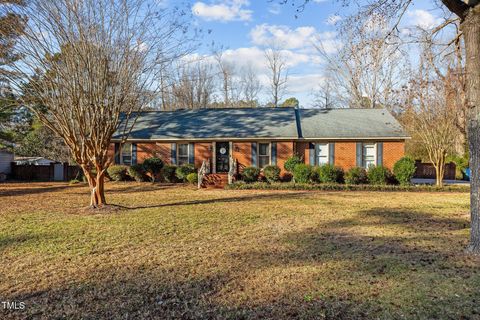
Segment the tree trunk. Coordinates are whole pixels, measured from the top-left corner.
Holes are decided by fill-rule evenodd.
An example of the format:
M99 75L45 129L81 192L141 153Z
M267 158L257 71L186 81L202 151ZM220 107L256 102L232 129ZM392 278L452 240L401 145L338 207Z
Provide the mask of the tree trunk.
M476 5L474 8L470 9L462 23L461 28L464 37L466 57L466 81L467 103L469 115L469 121L468 132L470 152L471 184L471 236L470 243L467 249L473 253L480 254L480 200L479 196L480 188L480 118L479 114L480 112L480 5Z
M97 185L96 192L96 197L98 201L97 204L97 206L102 206L106 204L105 193L104 184L105 174L103 173L99 174L97 174L96 179L96 187Z
M443 170L443 165L440 160L440 162L435 165L436 177L436 186L441 187L443 187L443 175L444 177Z
M470 177L471 189L470 194L471 228L470 243L467 250L477 254L480 253L480 199L479 195L480 183L480 174L479 170L480 164L480 125L479 120L471 120L469 123L468 133L470 146L470 163L471 173Z
M105 177L104 173L94 175L88 168L82 166L83 171L89 185L91 197L90 206L93 208L98 208L106 205L105 193L104 186L104 177Z

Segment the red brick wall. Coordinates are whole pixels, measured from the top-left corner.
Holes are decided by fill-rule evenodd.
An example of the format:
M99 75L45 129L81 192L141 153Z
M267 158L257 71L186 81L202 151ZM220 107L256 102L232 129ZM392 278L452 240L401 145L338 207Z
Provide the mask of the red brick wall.
M356 142L342 142L338 141L340 142L335 142L335 164L333 165L340 167L346 171L351 168L356 166Z
M294 143L294 147L295 153L301 157L308 165L309 161L309 143L305 142L296 142L298 143Z
M277 142L277 165L280 167L282 175L286 173L284 166L286 160L294 154L294 142L290 141L286 142Z
M202 166L203 160L212 160L212 143L210 142L197 142L199 143L194 143L194 152L195 166L196 168L200 168Z
M157 157L161 159L166 163L171 163L171 143L158 143L152 142L154 143L137 143L137 162L142 163L146 159L152 157Z
M337 141L335 144L335 165L344 169L345 171L356 166L356 141ZM405 141L385 141L383 144L383 163L385 167L392 169L396 161L405 155ZM305 163L309 163L309 142L298 142L296 145L296 151L300 156L304 158Z
M394 142L384 142L383 145L383 165L391 170L392 170L395 163L401 158L405 155L405 142L403 141L396 141Z
M277 164L284 174L284 162L295 153L301 156L308 165L309 161L309 142L300 142L284 141L282 142L277 142ZM160 158L166 163L171 163L171 143L153 143L137 143L137 161L140 163L149 157L156 156ZM346 170L356 166L356 142L348 141L337 141L335 144L335 165ZM387 141L383 143L383 163L387 168L392 169L396 161L405 155L405 141ZM233 157L237 159L240 171L244 168L251 165L251 142L234 142L232 151ZM195 145L195 165L198 169L204 160L213 159L212 142L198 142L193 145ZM109 155L113 157L114 151L114 144L110 144Z
M238 166L240 172L246 167L251 166L252 162L251 151L251 142L233 142L233 149L232 154L233 158L237 160Z

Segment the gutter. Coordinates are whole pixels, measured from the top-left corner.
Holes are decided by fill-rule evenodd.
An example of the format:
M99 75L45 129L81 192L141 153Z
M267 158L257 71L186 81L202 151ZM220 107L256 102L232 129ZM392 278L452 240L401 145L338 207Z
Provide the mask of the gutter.
M311 138L283 137L240 137L242 138L235 137L203 138L175 138L153 139L137 139L133 138L124 140L127 142L164 142L187 141L199 141L204 142L227 141L355 141L378 140L408 140L412 138L408 136L400 136L398 137L333 137ZM121 142L123 139L111 139L111 142Z

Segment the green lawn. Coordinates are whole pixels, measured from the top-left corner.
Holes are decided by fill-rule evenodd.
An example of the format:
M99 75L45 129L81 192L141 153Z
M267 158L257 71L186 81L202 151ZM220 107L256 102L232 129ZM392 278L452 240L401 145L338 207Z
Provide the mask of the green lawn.
M0 318L132 319L205 318L255 319L259 318L348 319L480 319L480 259L464 254L469 232L469 196L465 193L337 192L198 190L192 188L132 183L107 183L107 201L130 208L98 215L79 209L89 202L87 187L61 184L37 183L33 184L0 184L0 301L23 301L27 305L24 311L0 311Z

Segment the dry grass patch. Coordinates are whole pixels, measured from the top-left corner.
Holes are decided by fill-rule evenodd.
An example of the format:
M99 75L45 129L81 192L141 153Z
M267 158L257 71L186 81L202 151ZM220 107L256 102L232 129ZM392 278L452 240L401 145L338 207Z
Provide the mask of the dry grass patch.
M304 318L327 319L395 318L472 319L480 317L479 260L462 253L468 238L468 193L418 193L196 190L190 187L129 183L111 183L107 185L107 200L126 209L117 212L85 215L80 209L88 202L88 190L84 186L48 183L0 185L2 204L0 218L0 300L26 302L25 311L4 313L8 318L132 318L219 318Z

